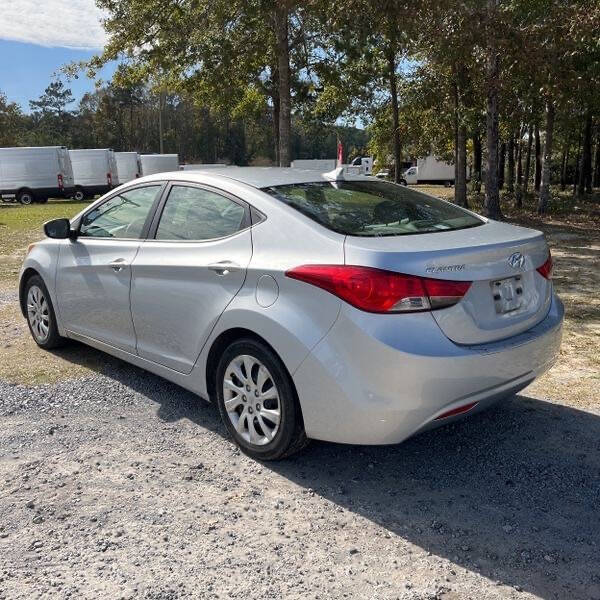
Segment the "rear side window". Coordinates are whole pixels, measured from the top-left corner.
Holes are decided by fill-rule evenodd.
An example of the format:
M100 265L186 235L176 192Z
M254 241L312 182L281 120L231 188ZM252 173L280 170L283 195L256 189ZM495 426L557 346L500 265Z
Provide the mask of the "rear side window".
M156 233L156 239L165 240L200 241L219 238L228 236L240 230L245 220L245 208L239 204L217 193L197 187L174 185L171 189L163 210Z
M403 186L374 180L370 181L350 181L314 182L270 187L263 190L329 229L345 235L372 237L440 232L477 226L483 224L482 220L452 204Z
M78 236L129 239L136 239L140 237L149 214L161 185L137 188L125 191L112 197L83 216Z

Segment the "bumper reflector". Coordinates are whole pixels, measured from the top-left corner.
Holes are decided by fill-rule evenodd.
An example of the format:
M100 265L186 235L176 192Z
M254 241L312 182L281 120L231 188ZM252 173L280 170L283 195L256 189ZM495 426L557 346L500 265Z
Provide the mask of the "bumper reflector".
M439 420L447 418L468 412L478 404L478 402L473 402L468 404L461 406L446 412L442 414L435 418L435 420Z

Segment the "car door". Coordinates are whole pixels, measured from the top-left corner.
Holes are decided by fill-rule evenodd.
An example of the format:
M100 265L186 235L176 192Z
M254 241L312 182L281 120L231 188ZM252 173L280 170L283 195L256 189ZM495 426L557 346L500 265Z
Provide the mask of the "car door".
M78 234L75 240L65 240L60 250L56 281L56 291L61 319L68 331L100 341L130 352L135 352L136 341L130 309L131 264L139 248L142 238L148 230L163 184L158 183L125 190L112 196L83 215L78 226Z
M140 356L183 373L189 373L210 333L223 311L241 288L252 253L249 207L239 200L211 188L185 183L172 183L158 211L149 238L142 243L132 265L131 310L137 338L137 351Z

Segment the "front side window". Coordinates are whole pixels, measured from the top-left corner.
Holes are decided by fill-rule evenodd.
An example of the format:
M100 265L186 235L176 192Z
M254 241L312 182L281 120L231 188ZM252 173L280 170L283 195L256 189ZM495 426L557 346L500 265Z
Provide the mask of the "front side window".
M211 191L191 186L174 185L171 189L164 208L156 233L156 239L165 240L200 241L219 238L228 236L240 230L245 220L245 210L243 206L225 197Z
M91 237L130 239L138 239L141 235L145 223L161 185L154 185L128 190L116 195L83 216L78 236Z
M375 180L371 181L350 181L314 182L270 187L263 190L327 228L345 235L372 237L440 232L477 226L483 224L482 220L452 204L403 186Z

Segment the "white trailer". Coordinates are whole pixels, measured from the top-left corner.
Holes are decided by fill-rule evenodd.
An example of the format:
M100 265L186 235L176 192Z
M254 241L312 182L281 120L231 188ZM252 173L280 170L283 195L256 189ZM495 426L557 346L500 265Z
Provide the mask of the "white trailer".
M144 176L156 173L179 171L179 163L178 154L141 154L140 158L142 174Z
M30 204L34 202L46 202L49 197L70 197L74 189L73 173L68 148L61 146L51 146L47 147L22 147L0 148L0 196L4 202L17 200L23 204Z
M183 164L179 166L179 169L185 171L194 171L213 168L222 168L226 167L231 166L224 163L198 163L196 164Z
M139 154L136 152L115 152L115 156L119 183L122 184L137 178L141 177L141 167Z
M324 172L329 172L337 167L337 161L334 157L333 159L301 159L295 160L291 163L291 167L295 168L313 170Z
M422 184L426 183L433 184L438 184L453 185L455 177L454 165L437 159L432 155L417 160L417 166L410 167L403 174L404 184Z
M113 149L80 149L76 150L69 150L73 170L75 187L74 198L80 200L99 194L104 194L119 185L119 181L115 156Z

